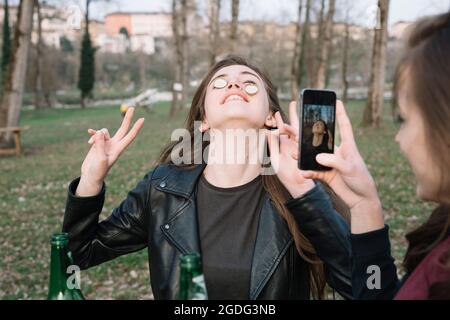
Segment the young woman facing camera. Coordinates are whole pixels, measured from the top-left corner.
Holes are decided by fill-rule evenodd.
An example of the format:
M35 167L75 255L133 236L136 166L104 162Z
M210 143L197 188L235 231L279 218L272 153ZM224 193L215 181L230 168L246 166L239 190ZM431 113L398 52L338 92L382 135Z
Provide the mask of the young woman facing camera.
M122 152L135 138L144 122L140 119L128 133L134 109L129 109L119 130L112 138L106 129L90 130L92 146L82 165L81 176L70 183L63 230L69 234L69 245L76 262L83 270L124 254L147 248L152 288L155 299L177 299L179 284L179 258L183 253L196 252L201 254L207 290L210 299L296 299L323 298L326 282L346 298L351 298L350 273L350 232L348 222L348 207L324 185L305 178L297 168L296 153L298 149L298 122L295 102L290 104L290 124L285 123L287 119L280 106L274 86L266 74L242 58L231 56L219 62L208 72L194 95L185 130L191 138L199 132L209 135L209 141L190 142L191 149L182 149L183 163L173 162L173 156L178 154L179 141L172 142L163 151L158 163L112 212L104 221L98 222L105 196L105 177ZM264 149L257 144L246 143L242 146L232 147L232 142L243 137L249 131L265 130L263 146L269 137L270 161L264 161ZM203 161L203 154L216 159L221 152L232 159L244 159L244 161ZM276 174L263 174L267 162L277 167ZM257 162L248 161L256 154ZM201 159L201 164L195 164L195 159Z

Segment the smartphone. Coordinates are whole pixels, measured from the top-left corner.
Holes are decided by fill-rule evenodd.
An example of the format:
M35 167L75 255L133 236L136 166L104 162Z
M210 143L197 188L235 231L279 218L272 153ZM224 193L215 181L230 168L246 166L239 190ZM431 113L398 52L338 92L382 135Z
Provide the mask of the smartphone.
M300 126L299 127L299 146L300 156L298 160L298 169L305 170L324 171L332 169L321 165L316 161L316 156L321 153L334 153L334 147L336 108L336 94L334 91L326 90L304 89L301 93L299 101L300 106L299 119Z

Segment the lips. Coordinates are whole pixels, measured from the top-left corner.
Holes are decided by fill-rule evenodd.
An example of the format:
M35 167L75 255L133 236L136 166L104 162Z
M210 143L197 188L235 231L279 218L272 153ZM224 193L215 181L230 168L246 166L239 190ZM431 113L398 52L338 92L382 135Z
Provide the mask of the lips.
M233 91L226 93L222 100L221 104L225 104L227 102L235 100L247 102L249 101L248 97L246 95L239 91Z

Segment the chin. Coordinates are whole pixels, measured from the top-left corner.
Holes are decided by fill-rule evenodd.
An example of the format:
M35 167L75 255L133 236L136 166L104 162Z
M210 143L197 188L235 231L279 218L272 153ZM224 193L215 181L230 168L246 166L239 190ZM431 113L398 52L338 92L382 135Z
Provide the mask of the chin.
M422 185L418 184L416 188L416 192L417 196L423 200L428 201L435 202L439 202L439 199L436 198L435 193L434 194L432 188L426 187L425 187Z

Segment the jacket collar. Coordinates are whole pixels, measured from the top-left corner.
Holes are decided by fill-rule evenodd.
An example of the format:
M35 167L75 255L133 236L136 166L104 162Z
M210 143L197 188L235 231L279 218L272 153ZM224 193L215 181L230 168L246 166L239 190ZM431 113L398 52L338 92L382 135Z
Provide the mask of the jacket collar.
M206 166L206 164L197 165L192 167L180 167L172 164L165 165L162 174L162 178L156 188L161 191L178 195L188 198L192 195L198 179Z
M164 223L160 227L163 233L174 246L183 254L191 252L196 252L201 253L201 249L198 231L197 211L194 190L195 186L200 175L206 165L199 165L190 169L184 169L172 166L164 176L156 187L160 191L165 192L184 197L188 201L182 201ZM282 258L291 244L293 240L286 223L271 203L267 193L266 192L263 201L252 260L251 272L250 295L250 299L256 299L263 289L276 269Z

